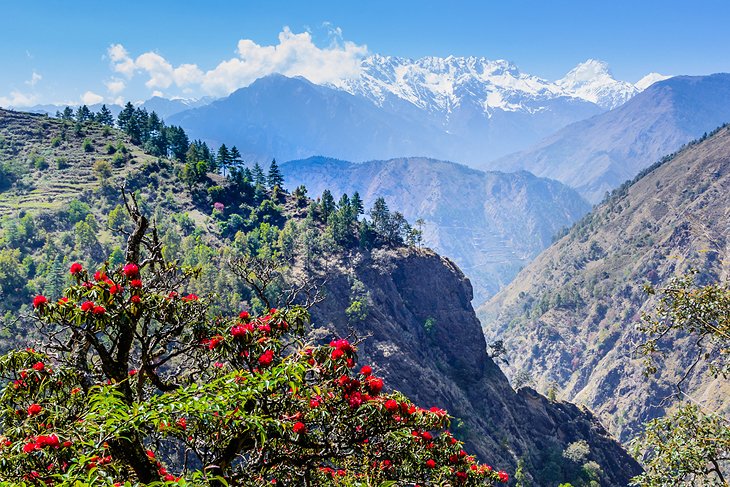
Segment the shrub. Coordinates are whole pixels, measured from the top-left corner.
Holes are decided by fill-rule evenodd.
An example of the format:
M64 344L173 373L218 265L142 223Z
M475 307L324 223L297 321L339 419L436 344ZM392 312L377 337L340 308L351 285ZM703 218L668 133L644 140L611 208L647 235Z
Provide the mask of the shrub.
M82 143L82 149L86 152L92 152L94 149L92 141L88 138L85 138Z
M344 485L382 485L389 482L429 484L491 485L508 477L476 462L444 428L450 423L445 410L419 408L398 392L383 393L383 383L367 366L355 372L356 347L344 339L317 346L303 341L303 330L309 316L303 308L272 309L263 316L254 317L245 312L234 318L209 317L208 300L178 291L192 275L160 262L153 268L130 263L113 271L102 268L92 275L76 262L69 269L75 282L56 303L39 294L32 304L42 325L69 339L67 352L51 356L31 349L15 351L0 358L0 376L6 385L0 397L0 419L4 425L0 461L0 477L17 483L32 476L35 482L110 484L127 480L137 484L184 479L191 485L328 485L335 481Z

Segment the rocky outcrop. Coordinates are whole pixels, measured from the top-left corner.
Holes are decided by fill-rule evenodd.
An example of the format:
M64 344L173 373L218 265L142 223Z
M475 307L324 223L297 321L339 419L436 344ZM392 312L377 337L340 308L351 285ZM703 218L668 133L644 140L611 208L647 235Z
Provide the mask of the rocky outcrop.
M444 407L454 416L453 429L481 459L497 467L514 472L521 458L535 485L550 485L570 478L544 478L550 462L562 461L562 452L572 442L585 439L590 447L590 459L601 465L603 485L626 485L630 477L638 473L641 468L610 436L591 413L568 403L552 401L530 389L514 391L503 373L487 354L486 343L478 320L471 306L472 292L470 283L452 262L428 250L400 248L353 255L349 263L328 274L327 298L313 309L316 336L326 340L330 335L347 335L353 332L364 338L359 351L361 363L376 363L376 371L386 379L386 384L405 393L419 405ZM344 311L353 300L352 285L358 280L369 293L367 318L347 327L348 317Z

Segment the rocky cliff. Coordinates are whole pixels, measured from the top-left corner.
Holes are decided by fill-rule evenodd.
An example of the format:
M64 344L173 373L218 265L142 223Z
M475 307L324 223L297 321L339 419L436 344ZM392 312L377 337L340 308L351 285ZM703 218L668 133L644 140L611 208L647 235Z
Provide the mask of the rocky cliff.
M360 347L360 361L376 363L376 372L386 377L386 384L403 392L423 406L435 405L446 408L455 417L452 427L484 461L515 472L520 459L535 485L553 485L570 480L571 465L561 455L568 445L584 439L590 447L589 459L600 465L602 485L625 485L641 468L611 437L590 412L568 403L550 400L529 388L515 392L500 369L487 354L486 343L478 320L471 305L472 291L470 283L452 262L428 250L402 249L377 250L368 255L358 254L346 265L328 275L327 298L314 309L315 334L326 340L331 335L346 335L352 332L365 338ZM368 292L367 301L367 316L361 321L354 321L344 312L354 299L353 290L359 281Z

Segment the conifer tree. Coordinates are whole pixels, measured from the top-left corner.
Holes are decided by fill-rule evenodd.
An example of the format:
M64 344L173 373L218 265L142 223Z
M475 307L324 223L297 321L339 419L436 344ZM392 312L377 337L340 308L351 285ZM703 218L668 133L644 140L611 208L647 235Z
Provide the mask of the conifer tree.
M277 163L273 158L269 168L267 180L269 189L273 191L275 187L283 188L283 184L284 180L280 170Z
M110 126L114 126L114 119L112 114L105 104L103 104L100 110L97 114L95 118L97 122L103 125Z
M327 222L330 215L334 212L335 208L335 202L333 197L331 193L328 189L325 189L322 194L320 205L320 214L323 222Z
M230 167L231 163L231 155L226 145L222 144L219 148L217 155L217 161L218 165L222 170L224 177L226 174L226 170Z
M243 162L242 157L237 147L235 145L230 149L230 153L231 167L240 170Z
M266 178L262 168L257 161L252 171L253 181L255 185L265 187L266 185Z

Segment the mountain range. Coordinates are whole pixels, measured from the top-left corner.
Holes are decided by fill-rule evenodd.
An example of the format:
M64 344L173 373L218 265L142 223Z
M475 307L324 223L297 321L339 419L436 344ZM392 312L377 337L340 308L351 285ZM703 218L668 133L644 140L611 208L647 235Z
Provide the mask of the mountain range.
M370 208L377 197L384 197L390 208L402 212L413 225L419 218L424 220L422 228L425 245L454 260L472 281L476 303L481 303L511 281L518 271L551 243L554 235L589 211L590 207L575 191L557 181L536 177L525 171L512 173L484 172L453 163L424 158L405 158L357 163L321 157L287 162L280 166L288 187L306 186L311 197L318 197L328 188L337 200L342 193L352 194L358 191L366 206Z
M679 76L656 82L618 108L564 127L531 148L494 161L490 166L504 170L526 169L537 175L557 179L576 189L592 203L598 202L605 194L675 149L730 120L730 74L721 73L707 76Z
M604 62L588 60L554 83L522 72L512 63L472 57L429 57L416 60L376 55L363 60L360 77L325 86L315 85L302 78L283 80L281 75L270 75L206 106L177 114L170 121L185 128L193 136L217 145L224 141L234 144L252 161L297 159L322 154L336 158L358 161L408 156L425 156L462 162L473 167L486 167L490 161L525 148L565 126L620 105L640 91L637 85L615 80ZM651 74L638 85L643 87L661 75Z
M730 128L724 127L707 139L692 144L648 168L631 183L624 184L573 227L568 234L546 250L516 276L513 282L478 310L488 341L503 340L509 351L507 373L514 379L518 373L531 375L539 390L557 389L561 397L587 406L598 414L611 431L625 441L636 435L645 421L661 415L672 406L677 384L687 370L691 370L684 382L684 393L710 410L727 414L730 408L726 381L706 379L704 366L690 368L697 350L695 340L685 336L676 337L666 344L670 353L661 361L657 374L646 379L641 361L636 355L636 348L643 338L636 326L643 313L652 311L657 302L643 290L646 283L661 289L673 277L694 269L699 270L698 283L726 281L730 275L729 245L730 235Z

